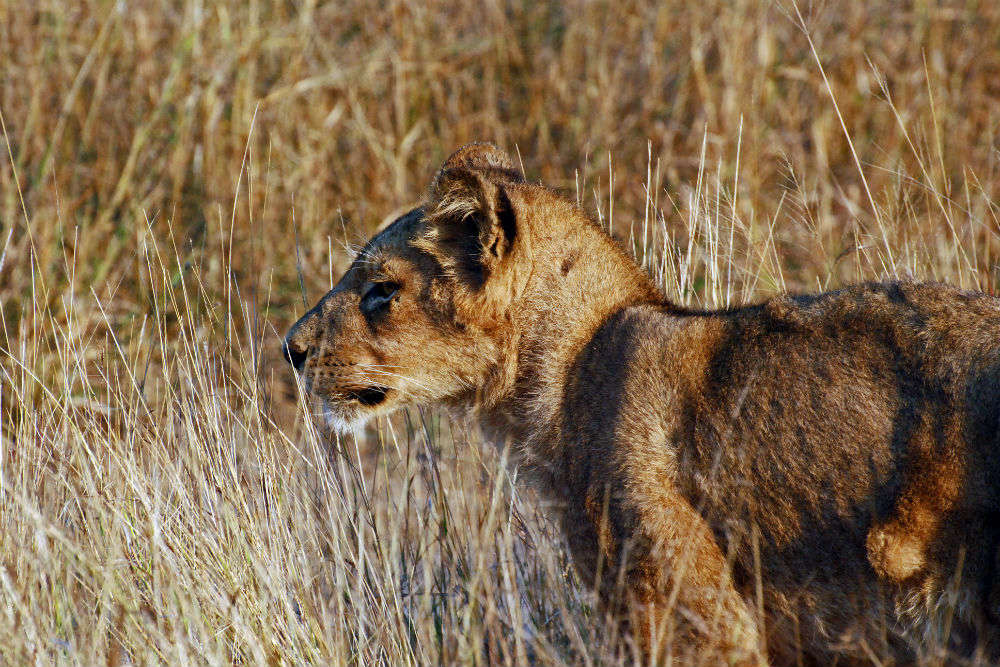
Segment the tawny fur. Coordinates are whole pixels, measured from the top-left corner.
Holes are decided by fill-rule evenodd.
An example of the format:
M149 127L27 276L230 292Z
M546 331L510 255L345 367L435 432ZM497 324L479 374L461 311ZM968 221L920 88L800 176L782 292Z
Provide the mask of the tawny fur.
M288 352L335 425L346 428L409 403L438 404L471 412L493 439L510 445L520 466L550 498L579 571L654 661L668 642L675 654L691 648L703 660L749 664L837 664L914 661L932 646L948 646L952 662L982 652L997 660L997 558L1000 533L1000 300L942 285L902 282L867 284L815 296L782 296L757 305L707 313L672 306L627 253L570 201L524 179L506 156L488 144L474 144L450 157L432 183L426 204L403 216L372 239L335 288L293 327L286 341Z

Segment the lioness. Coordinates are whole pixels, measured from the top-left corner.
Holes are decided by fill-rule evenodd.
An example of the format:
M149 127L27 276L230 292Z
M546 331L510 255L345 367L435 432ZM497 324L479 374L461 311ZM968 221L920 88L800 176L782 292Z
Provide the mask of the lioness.
M491 438L510 444L520 466L554 502L578 571L622 620L650 659L656 661L667 637L675 654L687 645L709 662L799 664L914 662L932 645L949 647L948 660L998 654L995 607L1000 496L1000 299L940 285L899 282L861 285L816 296L782 296L760 304L714 312L689 310L672 304L620 246L573 203L540 185L527 183L505 154L490 145L473 144L452 155L435 177L425 205L402 216L370 240L334 289L291 328L284 351L335 425L345 430L409 403L435 403L472 412Z

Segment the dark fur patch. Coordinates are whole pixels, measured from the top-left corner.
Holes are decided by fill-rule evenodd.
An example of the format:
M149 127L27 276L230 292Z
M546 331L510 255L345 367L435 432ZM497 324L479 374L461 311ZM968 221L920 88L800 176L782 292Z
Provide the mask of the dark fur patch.
M561 275L566 276L575 264L579 255L579 251L572 251L561 261L560 270Z

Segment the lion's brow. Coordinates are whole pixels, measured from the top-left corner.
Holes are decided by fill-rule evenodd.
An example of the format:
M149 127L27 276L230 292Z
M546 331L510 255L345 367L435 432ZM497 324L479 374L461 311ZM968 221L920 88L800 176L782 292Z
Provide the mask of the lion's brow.
M421 219L423 212L421 208L416 208L398 218L370 239L359 252L358 256L366 255L371 256L377 252L397 238L405 238L409 236L415 223Z

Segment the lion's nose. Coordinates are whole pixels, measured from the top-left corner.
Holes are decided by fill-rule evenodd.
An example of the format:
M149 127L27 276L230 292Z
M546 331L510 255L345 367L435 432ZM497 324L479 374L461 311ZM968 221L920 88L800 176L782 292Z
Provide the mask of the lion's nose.
M283 343L282 348L283 355L297 371L301 372L308 355L308 349L296 346L294 342L291 342L286 339Z

